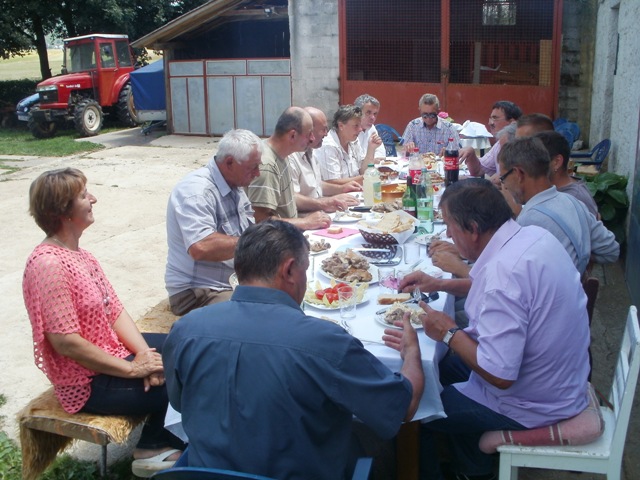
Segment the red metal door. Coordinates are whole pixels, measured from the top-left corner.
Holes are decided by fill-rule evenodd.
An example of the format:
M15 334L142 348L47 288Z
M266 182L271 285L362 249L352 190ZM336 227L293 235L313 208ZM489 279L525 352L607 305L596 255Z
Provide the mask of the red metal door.
M441 108L457 121L469 120L486 123L492 104L499 100L512 100L527 113L540 112L555 118L557 112L559 73L562 0L393 0L340 0L340 103L351 103L359 94L368 93L378 98L382 105L378 123L388 123L402 134L407 123L417 116L419 98L425 93L434 93L440 98Z

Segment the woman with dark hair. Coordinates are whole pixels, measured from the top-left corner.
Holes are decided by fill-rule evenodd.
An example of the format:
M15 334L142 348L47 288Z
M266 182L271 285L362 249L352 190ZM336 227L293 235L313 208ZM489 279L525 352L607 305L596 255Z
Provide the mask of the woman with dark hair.
M51 382L62 407L68 413L83 412L108 415L149 415L134 454L133 473L147 478L155 471L171 466L185 445L162 427L168 403L160 350L166 336L161 334L141 334L122 304L100 265L93 255L78 246L83 231L94 223L93 206L98 200L86 190L86 176L77 169L67 168L43 173L30 185L30 213L46 236L28 257L23 278L23 296L32 326L35 361Z

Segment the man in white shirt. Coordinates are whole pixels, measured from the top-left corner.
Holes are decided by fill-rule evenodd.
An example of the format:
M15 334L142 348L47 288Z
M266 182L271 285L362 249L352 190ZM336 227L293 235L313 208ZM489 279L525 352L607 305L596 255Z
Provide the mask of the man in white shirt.
M359 201L353 196L346 193L361 191L362 187L358 182L354 181L339 185L322 181L320 171L313 155L314 150L320 148L328 132L327 118L322 111L314 107L304 107L312 119L314 140L305 152L294 152L288 157L297 208L300 214L321 210L327 212L341 211L350 206L358 205Z
M361 121L362 132L358 136L358 142L362 150L365 154L370 147L375 149L373 156L375 163L386 159L386 150L381 138L379 136L375 124L378 115L380 110L380 102L374 97L364 93L355 99L354 104L361 108L363 114ZM370 139L374 140L370 143Z

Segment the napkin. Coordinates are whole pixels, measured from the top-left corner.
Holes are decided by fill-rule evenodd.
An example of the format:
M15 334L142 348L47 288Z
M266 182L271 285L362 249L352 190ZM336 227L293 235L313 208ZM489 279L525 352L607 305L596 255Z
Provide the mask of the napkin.
M486 127L482 124L475 122L466 121L463 125L462 129L459 133L467 137L492 137L493 135L487 131Z
M339 239L354 235L359 233L359 230L347 228L342 227L342 232L338 234L332 234L327 232L327 229L323 229L312 232L315 235L322 236L335 239Z

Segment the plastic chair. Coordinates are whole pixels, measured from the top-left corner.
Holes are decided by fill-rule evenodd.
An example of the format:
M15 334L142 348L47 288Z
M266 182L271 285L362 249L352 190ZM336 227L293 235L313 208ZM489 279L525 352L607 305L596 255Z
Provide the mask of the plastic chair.
M382 140L386 150L386 156L391 157L397 156L396 147L396 141L402 143L403 139L394 128L388 125L384 124L375 125L377 131Z
M602 164L607 156L611 146L611 141L608 139L604 139L599 143L589 152L572 152L569 157L573 160L574 164L589 165L594 165L598 171L602 165Z
M566 121L556 126L554 122L554 127L555 131L563 135L567 141L571 149L575 141L579 139L580 135L580 129L577 123Z
M265 480L275 480L273 478L221 469L196 467L188 467L188 454L189 450L188 446L172 468L155 473L151 478L157 480L227 480L242 479ZM358 459L353 473L352 480L367 480L372 466L372 457L362 457Z
M608 480L619 480L626 435L640 368L640 330L638 324L637 310L635 306L630 306L619 355L616 366L609 400L614 409L600 406L605 422L605 430L601 437L593 443L580 446L540 446L532 447L505 445L498 447L500 455L499 480L517 479L519 467L525 467L586 472L606 474Z

